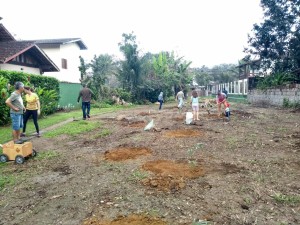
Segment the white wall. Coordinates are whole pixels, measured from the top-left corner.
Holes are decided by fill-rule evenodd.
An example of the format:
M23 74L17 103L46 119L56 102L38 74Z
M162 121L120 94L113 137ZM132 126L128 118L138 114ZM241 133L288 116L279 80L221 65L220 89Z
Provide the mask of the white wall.
M58 72L45 72L44 75L54 77L61 81L64 81L74 83L80 83L79 78L80 80L80 72L78 68L80 65L80 60L79 58L80 54L80 50L79 46L75 43L70 43L72 44L61 45L60 48L42 48L43 50L54 63L59 67L60 71ZM62 69L62 58L66 59L67 61L67 69Z
M33 74L40 75L40 71L39 68L34 68L30 67L22 66L11 64L0 64L0 70L17 71L26 72L24 73L29 73Z

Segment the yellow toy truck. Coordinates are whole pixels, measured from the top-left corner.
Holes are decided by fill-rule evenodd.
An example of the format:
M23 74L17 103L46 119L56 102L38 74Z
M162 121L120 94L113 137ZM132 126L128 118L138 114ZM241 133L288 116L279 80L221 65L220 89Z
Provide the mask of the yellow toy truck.
M33 149L32 143L28 141L26 141L20 144L16 144L12 141L11 141L1 145L0 144L1 148L2 146L3 152L0 156L0 162L5 162L14 160L16 164L22 164L25 162L25 158L28 157L32 157L36 156L37 152Z

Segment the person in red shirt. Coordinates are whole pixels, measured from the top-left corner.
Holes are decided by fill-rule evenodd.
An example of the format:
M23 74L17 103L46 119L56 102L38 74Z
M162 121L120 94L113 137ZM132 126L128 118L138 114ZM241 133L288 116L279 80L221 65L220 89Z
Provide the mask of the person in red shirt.
M226 99L226 94L223 93L219 90L216 97L216 101L218 106L218 112L220 117L221 115L221 108L222 104L224 106L224 110L225 110L227 102Z

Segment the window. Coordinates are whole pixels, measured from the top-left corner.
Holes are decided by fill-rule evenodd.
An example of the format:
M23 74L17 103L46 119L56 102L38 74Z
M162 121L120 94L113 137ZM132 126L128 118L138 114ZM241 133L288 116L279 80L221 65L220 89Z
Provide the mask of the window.
M67 69L67 59L62 59L62 67L63 69Z

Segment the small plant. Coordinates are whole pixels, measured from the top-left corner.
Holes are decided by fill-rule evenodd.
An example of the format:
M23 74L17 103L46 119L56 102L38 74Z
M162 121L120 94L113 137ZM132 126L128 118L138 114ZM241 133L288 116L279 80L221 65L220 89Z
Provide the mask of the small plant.
M272 196L274 200L280 203L293 204L295 204L300 203L300 196L298 195L285 195L280 193L276 193L276 194Z
M191 224L192 225L208 225L211 223L209 221L201 220L197 221L196 221Z
M142 171L137 170L135 171L131 174L130 180L132 180L139 181L144 179L148 177L150 175L146 172L144 172Z
M293 108L298 109L300 108L300 104L299 100L298 102L290 102L288 98L284 98L283 101L283 105L281 105L285 108Z
M204 143L197 143L194 147L190 148L187 150L187 154L189 159L193 159L194 156L198 149L202 148L203 144Z

